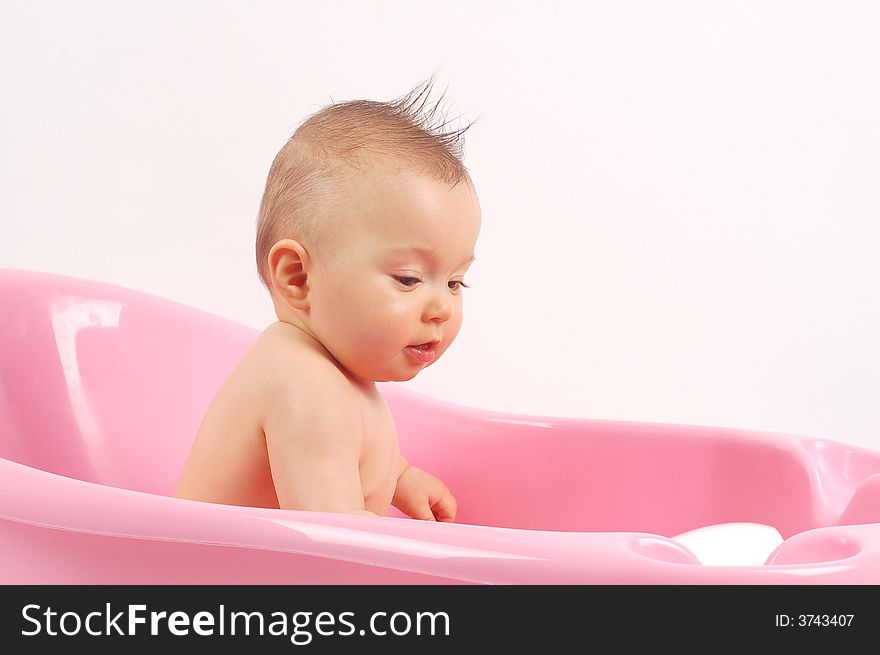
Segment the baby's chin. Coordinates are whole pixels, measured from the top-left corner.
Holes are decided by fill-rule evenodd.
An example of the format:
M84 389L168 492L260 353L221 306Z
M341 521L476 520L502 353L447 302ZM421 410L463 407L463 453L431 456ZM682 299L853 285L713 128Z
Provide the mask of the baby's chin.
M426 366L420 368L416 368L406 371L397 371L380 376L374 379L375 382L405 382L411 380L428 367Z
M379 370L363 367L360 371L350 368L348 370L363 380L368 380L375 383L388 382L405 382L411 380L428 367L436 363L437 359L427 364L420 366L396 366L389 369Z
M399 375L401 374L383 376L377 377L372 380L375 382L403 382L411 380L418 375L420 371L416 370L410 374Z

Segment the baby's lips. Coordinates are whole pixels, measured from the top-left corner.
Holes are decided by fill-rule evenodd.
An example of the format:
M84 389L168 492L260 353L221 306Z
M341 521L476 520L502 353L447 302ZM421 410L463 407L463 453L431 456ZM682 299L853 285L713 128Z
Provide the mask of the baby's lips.
M438 340L428 340L430 341L421 342L416 344L412 344L410 347L420 348L424 346L427 346L426 350L434 349L442 341Z
M429 345L426 347L420 347L420 345L415 345L411 346L407 346L405 350L409 352L410 356L417 362L422 364L426 364L430 363L436 359L437 353L433 346ZM432 342L426 342L430 344Z

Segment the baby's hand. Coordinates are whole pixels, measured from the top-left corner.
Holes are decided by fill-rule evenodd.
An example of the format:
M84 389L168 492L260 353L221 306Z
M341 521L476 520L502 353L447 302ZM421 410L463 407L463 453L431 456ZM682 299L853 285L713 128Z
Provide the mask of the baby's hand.
M414 519L433 521L450 522L454 521L457 509L456 500L444 483L434 476L415 466L409 466L398 478L397 484L392 503L398 509Z

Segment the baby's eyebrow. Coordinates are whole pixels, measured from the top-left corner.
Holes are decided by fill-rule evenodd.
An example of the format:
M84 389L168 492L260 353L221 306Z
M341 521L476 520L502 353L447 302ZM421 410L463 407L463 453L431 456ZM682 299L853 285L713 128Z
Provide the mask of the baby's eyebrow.
M385 249L385 254L408 253L417 253L428 259L432 259L436 256L432 249L418 246L398 246ZM476 258L472 252L465 260L462 265L474 262Z

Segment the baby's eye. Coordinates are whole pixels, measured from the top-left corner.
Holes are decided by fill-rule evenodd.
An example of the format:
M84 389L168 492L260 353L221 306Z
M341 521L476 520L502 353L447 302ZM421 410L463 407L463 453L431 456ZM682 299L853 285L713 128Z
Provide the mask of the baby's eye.
M462 281L449 281L449 288L455 291L460 290L461 287L470 288L469 286Z
M405 286L410 287L421 281L419 279L414 277L400 276L394 276L396 280Z

